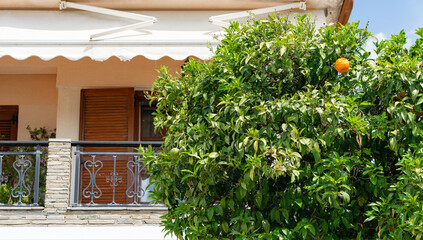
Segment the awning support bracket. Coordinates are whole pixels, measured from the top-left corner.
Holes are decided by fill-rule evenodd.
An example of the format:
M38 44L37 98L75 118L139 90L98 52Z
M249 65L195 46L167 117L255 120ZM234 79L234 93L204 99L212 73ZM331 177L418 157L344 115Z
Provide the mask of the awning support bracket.
M81 4L65 1L60 1L60 11L67 8L71 8L86 11L102 14L108 15L140 21L140 22L133 24L120 27L112 29L107 31L94 34L90 35L90 40L94 40L102 37L108 35L128 30L136 29L152 25L158 21L155 17L139 14L134 13L115 10L92 6Z
M252 10L226 14L221 15L213 16L209 18L209 22L216 25L223 27L227 27L231 24L227 20L231 20L239 18L246 17L250 16L251 14L256 15L264 14L274 12L292 9L296 9L297 8L302 10L306 10L306 3L304 2L296 2L298 3L293 3L271 7Z

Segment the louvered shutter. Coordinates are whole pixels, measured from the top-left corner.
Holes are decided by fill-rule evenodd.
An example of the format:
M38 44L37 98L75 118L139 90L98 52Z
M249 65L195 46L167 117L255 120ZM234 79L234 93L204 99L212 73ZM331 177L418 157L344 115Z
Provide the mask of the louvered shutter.
M134 106L134 89L87 89L82 91L81 98L81 116L80 139L83 141L132 141L134 124L133 122ZM98 199L94 199L94 203L104 204L111 203L113 191L111 180L114 167L112 156L96 156L96 160L100 160L104 163L102 169L97 172L96 179L96 183L102 192L102 196ZM129 157L124 156L117 158L116 165L117 176L119 180L115 189L115 203L127 203L126 191L128 182L126 165ZM82 203L89 203L90 199L82 197L82 191L89 185L90 179L89 171L81 164L81 184L80 188L81 192L80 198ZM97 152L117 152L132 151L132 149L87 147L82 151ZM92 157L87 156L82 159L83 161L92 160Z

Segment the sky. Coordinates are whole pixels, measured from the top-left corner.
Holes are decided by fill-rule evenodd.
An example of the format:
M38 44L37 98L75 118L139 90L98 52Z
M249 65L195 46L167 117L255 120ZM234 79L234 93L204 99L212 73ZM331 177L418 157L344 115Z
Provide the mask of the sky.
M360 26L364 28L367 22L369 23L368 30L380 40L385 39L390 39L391 34L398 34L403 28L406 32L410 42L414 42L417 37L415 30L420 27L423 27L423 0L355 0L352 12L349 21L351 22L360 21Z

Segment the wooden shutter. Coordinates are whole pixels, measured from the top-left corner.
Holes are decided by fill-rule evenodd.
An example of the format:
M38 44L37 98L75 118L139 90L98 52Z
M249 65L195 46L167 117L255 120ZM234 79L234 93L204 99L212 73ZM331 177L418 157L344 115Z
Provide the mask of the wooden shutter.
M18 112L18 106L0 106L0 140L17 140L17 132Z
M90 89L82 90L81 99L81 109L80 140L87 141L132 141L134 135L133 130L134 124L133 120L134 110L134 89L124 88L126 89ZM104 204L112 202L112 197L113 189L110 182L106 182L113 172L113 156L97 156L96 159L103 161L103 167L98 173L96 177L96 183L102 192L102 197L93 200L94 202ZM117 157L116 171L120 179L115 189L115 199L116 203L127 203L126 191L128 182L126 165L128 157ZM120 148L112 148L86 147L83 151L98 152L117 152L132 151L132 149ZM81 164L81 193L88 185L90 181L89 173ZM80 198L82 203L89 203L91 199L83 198L82 193ZM85 161L91 159L91 157L86 156L81 160Z

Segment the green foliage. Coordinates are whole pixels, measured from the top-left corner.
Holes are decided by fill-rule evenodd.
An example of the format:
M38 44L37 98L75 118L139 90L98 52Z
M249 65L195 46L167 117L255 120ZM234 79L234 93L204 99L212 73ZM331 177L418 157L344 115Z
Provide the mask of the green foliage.
M7 184L4 184L0 185L0 203L10 204L14 203L12 201L11 195L12 187L5 185Z
M421 37L410 49L404 48L406 38L404 32L375 44L378 56L376 60L369 59L370 53L364 51L363 46L371 35L367 30L358 28L358 22L343 26L333 25L317 29L308 16L297 16L298 24L292 24L283 17L269 16L269 19L251 20L245 26L234 22L226 31L226 35L211 61L201 62L191 59L180 74L173 76L163 67L153 89L155 94L148 97L157 102L156 128L168 131L163 147L156 156L151 149L141 149L152 173L151 179L155 186L153 197L156 201L165 203L169 210L163 217L165 230L181 239L419 239L423 233L423 173L422 126L423 99L422 58L423 50ZM336 60L342 56L351 62L350 70L340 75L333 67ZM423 28L416 32L423 38ZM401 90L406 94L402 99Z

